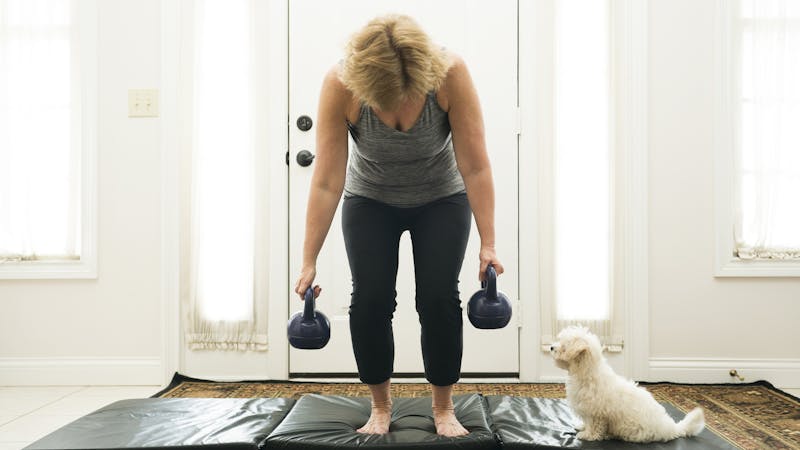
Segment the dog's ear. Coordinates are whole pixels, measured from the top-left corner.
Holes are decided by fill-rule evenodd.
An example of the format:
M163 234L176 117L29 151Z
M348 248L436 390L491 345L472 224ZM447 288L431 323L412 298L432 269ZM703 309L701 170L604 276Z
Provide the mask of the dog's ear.
M567 361L574 361L588 353L589 348L588 344L585 340L581 339L574 339L564 350L563 359Z

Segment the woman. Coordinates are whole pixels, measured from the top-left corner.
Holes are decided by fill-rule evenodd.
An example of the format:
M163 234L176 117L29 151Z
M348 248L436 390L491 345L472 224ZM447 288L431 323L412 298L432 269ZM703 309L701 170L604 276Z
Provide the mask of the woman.
M368 384L372 395L371 416L359 432L382 434L388 432L391 416L390 378L393 370L394 349L391 320L395 307L395 285L400 234L409 229L413 246L416 289L416 305L421 325L421 340L426 379L432 384L432 411L438 435L457 436L468 434L455 417L451 390L460 377L462 349L462 313L457 285L470 230L472 212L481 238L479 280L491 263L500 275L504 270L495 253L494 193L491 169L485 146L484 128L477 94L463 60L433 45L429 38L409 16L389 15L373 19L350 40L345 59L329 71L323 83L318 111L317 151L308 204L302 269L295 289L301 298L316 276L316 261L343 192L342 226L354 287L349 311L352 342L361 382ZM348 131L356 144L348 164ZM315 297L322 289L314 286Z

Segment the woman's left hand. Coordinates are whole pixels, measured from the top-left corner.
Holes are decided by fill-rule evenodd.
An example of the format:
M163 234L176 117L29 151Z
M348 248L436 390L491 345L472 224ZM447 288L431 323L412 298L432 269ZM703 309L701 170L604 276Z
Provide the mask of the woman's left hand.
M495 248L492 246L486 246L482 245L479 254L480 264L479 279L481 282L485 280L485 276L486 270L489 264L493 266L498 276L504 272L504 268L502 264L496 256Z

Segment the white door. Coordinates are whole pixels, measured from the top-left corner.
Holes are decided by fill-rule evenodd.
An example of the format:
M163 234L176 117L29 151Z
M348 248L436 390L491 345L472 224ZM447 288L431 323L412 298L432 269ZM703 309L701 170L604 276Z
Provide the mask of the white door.
M486 128L487 145L493 168L496 193L496 231L498 255L507 270L498 280L499 287L514 303L518 298L518 232L517 53L517 3L512 1L420 0L385 2L365 0L291 0L289 15L289 134L290 282L292 286L300 269L308 192L313 166L301 167L295 157L302 149L315 153L315 127L303 132L295 122L305 114L314 120L323 76L341 57L348 37L374 16L386 13L402 13L414 17L436 42L460 54L468 65L480 96ZM291 376L347 375L357 373L351 345L348 322L351 280L341 229L339 208L318 260L316 283L324 288L317 307L331 319L332 335L327 347L320 350L290 350L289 365ZM464 316L464 346L462 374L504 374L515 377L519 370L519 348L517 319L501 330L476 330L466 319L466 301L480 286L477 278L479 237L474 221L460 279L460 287ZM395 374L421 374L423 370L418 319L414 306L415 289L411 243L407 232L401 238L397 287L397 307L393 324L395 344ZM302 302L295 295L290 299L289 314L302 308Z

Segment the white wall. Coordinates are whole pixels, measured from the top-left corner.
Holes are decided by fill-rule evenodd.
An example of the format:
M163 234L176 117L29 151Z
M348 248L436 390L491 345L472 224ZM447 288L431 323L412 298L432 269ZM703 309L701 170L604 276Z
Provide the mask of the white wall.
M158 119L128 119L127 114L127 90L131 88L158 88L160 80L160 2L156 0L99 1L98 60L98 279L92 280L0 280L0 384L77 383L160 384L162 380L161 359L161 249L160 234L161 220L160 139Z
M99 1L99 97L98 183L98 280L0 280L0 384L75 383L159 384L163 382L161 321L161 165L159 119L127 119L127 89L160 87L160 2L156 0ZM749 380L767 378L781 386L800 388L800 279L717 279L713 277L712 112L712 0L650 1L649 80L650 219L649 259L651 380L730 382L727 371L735 367ZM247 370L246 378L256 378Z
M738 364L739 372L750 380L767 377L787 387L800 387L800 278L714 278L713 165L712 131L713 53L713 0L650 1L649 130L650 163L649 184L649 225L650 351L654 366L650 379L691 376L694 381L728 381L728 366ZM749 363L756 366L744 370Z

